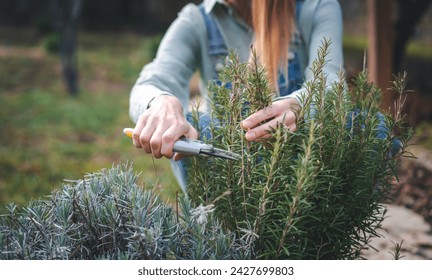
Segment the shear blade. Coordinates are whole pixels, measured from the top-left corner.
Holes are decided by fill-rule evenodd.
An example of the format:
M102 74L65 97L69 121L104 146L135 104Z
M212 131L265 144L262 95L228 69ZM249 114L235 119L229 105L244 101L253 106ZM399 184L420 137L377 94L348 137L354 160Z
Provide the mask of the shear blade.
M233 160L238 160L240 156L238 154L224 150L216 148L214 148L213 152L209 152L201 151L201 153L207 155L221 158Z

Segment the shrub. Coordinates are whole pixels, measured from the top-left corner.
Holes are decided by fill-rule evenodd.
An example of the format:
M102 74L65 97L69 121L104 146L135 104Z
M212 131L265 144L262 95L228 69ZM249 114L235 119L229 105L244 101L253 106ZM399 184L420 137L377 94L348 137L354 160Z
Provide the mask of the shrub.
M296 132L289 132L282 127L275 127L272 132L273 140L247 143L240 125L241 120L251 113L270 105L271 96L264 70L258 64L256 60L249 64L241 64L235 54L231 53L227 62L227 67L221 74L219 83L211 85L213 103L210 130L212 145L241 153L241 161L230 161L196 157L192 159L188 186L191 199L194 204L215 205L215 214L226 228L240 234L243 228L252 228L252 234L258 238L254 249L259 259L359 259L362 250L379 228L385 212L384 203L395 178L397 158L405 153L405 145L411 134L404 130L400 113L400 104L403 100L403 77L396 80L393 87L402 95L395 116L385 115L379 112L380 91L367 81L367 74L365 70L355 78L351 90L342 82L333 84L331 88L326 87L326 77L322 72L330 43L326 41L321 48L318 59L313 65L314 80L308 84L307 92L302 101L305 105L297 113L298 124Z
M240 239L228 231L224 230L213 216L211 206L191 208L189 201L181 196L177 206L178 210L162 201L152 192L143 190L142 186L137 185L138 176L133 173L131 166L119 165L110 169L87 175L84 179L67 183L46 199L34 200L21 210L13 204L8 207L9 213L2 216L0 224L0 259L246 259L251 257L250 242L244 238Z

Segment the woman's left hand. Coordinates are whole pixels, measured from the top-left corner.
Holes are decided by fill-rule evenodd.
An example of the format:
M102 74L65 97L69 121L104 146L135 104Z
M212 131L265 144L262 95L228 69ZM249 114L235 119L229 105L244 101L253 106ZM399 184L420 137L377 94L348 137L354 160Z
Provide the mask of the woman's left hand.
M276 101L271 105L254 113L241 122L241 127L247 131L245 137L247 141L254 141L271 137L270 131L281 124L290 131L296 131L296 111L299 107L299 104L297 100L293 98L287 98Z

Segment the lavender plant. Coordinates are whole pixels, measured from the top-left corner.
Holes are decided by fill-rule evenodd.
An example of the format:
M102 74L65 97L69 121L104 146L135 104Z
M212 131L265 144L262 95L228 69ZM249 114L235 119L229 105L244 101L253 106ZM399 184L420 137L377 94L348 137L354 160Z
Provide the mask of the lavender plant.
M227 61L227 67L220 75L220 82L209 87L213 104L212 108L211 143L215 145L241 154L241 161L226 161L219 159L194 157L192 161L188 185L189 194L193 204L215 205L215 214L220 220L223 226L238 234L251 229L250 235L256 237L254 249L256 259L356 259L380 226L385 214L385 201L396 175L397 159L405 154L406 143L411 134L404 129L400 105L395 116L379 113L380 90L367 81L366 69L353 80L353 87L348 89L341 76L340 82L326 88L326 77L322 70L325 65L330 42L324 41L318 57L311 68L315 78L307 84L307 93L302 98L303 107L297 111L297 129L294 133L277 126L272 130L273 140L249 143L244 140L244 132L240 127L240 122L248 115L271 104L271 93L264 70L258 63L256 58L250 63L240 63L235 54L231 53ZM401 97L399 104L403 101L403 77L394 81L394 87Z
M192 208L187 198L180 197L177 208L165 203L156 195L137 184L138 177L129 165L119 165L97 173L90 174L83 179L67 183L47 198L32 201L25 207L21 209L14 205L8 207L9 213L2 216L0 222L0 259L207 259L247 259L251 257L251 242L243 237L239 238L233 233L223 229L216 218L212 215L212 206Z

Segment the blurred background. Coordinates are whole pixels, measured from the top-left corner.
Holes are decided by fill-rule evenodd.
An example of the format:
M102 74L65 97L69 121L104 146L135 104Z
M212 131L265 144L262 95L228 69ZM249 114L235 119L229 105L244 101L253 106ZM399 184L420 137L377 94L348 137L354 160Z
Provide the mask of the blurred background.
M156 189L169 201L173 201L178 187L166 159L153 159L132 146L130 140L122 136L122 128L134 126L128 116L129 92L142 67L154 57L161 37L185 3L202 1L170 0L0 0L0 213L11 202L23 205L56 189L66 180L80 179L87 173L94 172L118 163L132 162L135 170L142 173L141 178L146 187ZM393 74L407 71L407 89L412 90L408 95L404 110L407 123L415 132L410 149L418 159L402 159L399 173L399 180L393 193L393 204L408 209L428 225L423 230L430 238L432 218L432 5L430 0L340 0L344 18L344 51L347 82L362 69L365 57L371 80L384 90L383 110L387 110L393 103L395 96L388 90ZM416 246L413 255L432 259L432 243L430 239ZM196 78L191 81L191 95L197 94Z

